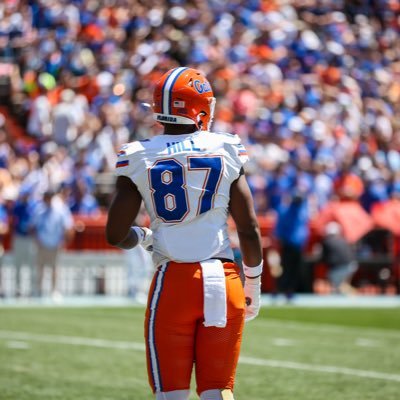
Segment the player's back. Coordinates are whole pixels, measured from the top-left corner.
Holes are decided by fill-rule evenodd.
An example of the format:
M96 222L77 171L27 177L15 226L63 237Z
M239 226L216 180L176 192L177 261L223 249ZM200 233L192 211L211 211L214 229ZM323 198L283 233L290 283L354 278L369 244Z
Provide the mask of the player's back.
M168 260L180 262L195 262L217 257L232 258L227 229L227 221L229 202L230 186L239 176L242 165L247 161L247 155L237 135L201 131L190 134L176 135L164 134L145 141L135 142L125 145L120 151L117 166L117 174L129 177L138 188L151 219L151 226L154 236L154 256L156 265Z

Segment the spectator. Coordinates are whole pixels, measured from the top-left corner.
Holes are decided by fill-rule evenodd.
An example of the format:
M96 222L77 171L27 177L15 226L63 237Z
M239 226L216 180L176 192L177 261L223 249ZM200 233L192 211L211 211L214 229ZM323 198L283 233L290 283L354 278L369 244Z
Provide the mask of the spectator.
M52 119L53 121L53 139L58 145L67 146L76 139L79 121L79 113L77 116L77 111L80 112L74 104L75 94L71 89L64 89L60 94L61 101L54 107Z
M2 201L0 204L0 297L4 297L5 295L2 283L2 267L4 252L4 248L3 244L4 236L8 233L9 227L9 221L7 211L4 203Z
M275 233L277 239L279 243L281 258L282 273L277 282L279 292L284 293L288 301L291 301L299 286L299 280L304 260L304 248L309 235L309 216L307 196L304 191L298 190L288 202L281 205L278 211Z
M329 222L325 228L325 236L322 242L322 253L321 257L323 262L328 266L328 279L335 293L350 294L356 293L356 291L351 285L351 279L357 269L356 258L352 247L341 234L341 228L339 224L335 222Z
M73 214L77 214L87 216L94 216L99 215L100 211L98 203L96 198L92 194L87 186L83 180L77 180L71 185L65 185L61 193L64 199L65 203Z
M36 297L36 269L33 268L33 260L34 256L33 251L32 222L32 218L34 210L34 202L30 198L30 193L27 189L20 192L19 197L15 203L12 211L13 231L13 242L12 246L14 259L15 273L16 277L15 282L15 293L17 297L22 296L21 277L21 268L24 264L29 267L30 279L30 294Z
M55 80L50 74L41 74L38 79L39 88L40 92L38 97L33 100L30 112L27 128L27 132L34 137L40 140L43 140L51 134L51 105L47 94L49 89L55 85Z
M43 202L37 208L33 217L33 226L35 235L37 252L37 266L38 270L37 291L39 295L42 295L42 289L44 270L45 266L51 267L52 276L51 281L51 295L55 301L61 300L61 295L57 287L57 260L59 252L63 245L71 239L72 235L73 223L72 216L67 207L60 198L56 197L53 192L47 191L43 196Z

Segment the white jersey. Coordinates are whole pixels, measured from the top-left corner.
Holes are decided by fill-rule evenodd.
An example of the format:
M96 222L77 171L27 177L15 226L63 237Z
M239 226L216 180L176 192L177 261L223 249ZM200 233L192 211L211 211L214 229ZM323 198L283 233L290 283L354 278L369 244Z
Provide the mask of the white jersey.
M116 168L117 175L129 177L137 187L143 199L146 209L150 216L153 233L153 258L156 265L169 261L184 262L198 262L213 258L224 258L233 259L227 229L228 208L230 199L230 189L232 182L238 179L243 165L249 158L237 135L200 131L191 134L173 135L164 134L148 140L134 142L124 145L119 153Z

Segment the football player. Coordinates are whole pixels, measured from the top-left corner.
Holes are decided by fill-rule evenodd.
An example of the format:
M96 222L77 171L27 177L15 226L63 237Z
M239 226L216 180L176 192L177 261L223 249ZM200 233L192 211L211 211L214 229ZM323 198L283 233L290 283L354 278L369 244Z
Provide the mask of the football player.
M259 229L250 191L243 172L243 166L249 158L237 135L225 133L214 133L210 131L214 111L215 101L210 83L202 73L194 69L181 67L168 71L155 86L153 107L155 119L164 126L164 134L146 140L129 143L121 148L116 166L117 179L116 192L109 210L106 234L110 244L125 249L141 244L147 246L152 242L153 260L157 268L150 289L145 320L145 334L149 382L157 400L188 400L191 375L194 365L198 395L203 400L233 399L233 390L244 322L257 316L260 304L260 283L263 263ZM237 228L243 260L245 280L243 288L239 267L233 262L233 256L228 237L227 223L228 213L232 216ZM151 220L151 230L132 225L143 201Z

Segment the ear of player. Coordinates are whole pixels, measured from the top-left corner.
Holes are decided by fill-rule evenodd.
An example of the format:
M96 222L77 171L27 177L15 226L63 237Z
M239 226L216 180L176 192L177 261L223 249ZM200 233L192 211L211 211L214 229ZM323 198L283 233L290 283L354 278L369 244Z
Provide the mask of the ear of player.
M172 69L165 73L157 83L153 95L153 107L155 119L160 123L171 124L195 125L199 130L209 130L214 116L215 98L210 84L204 75L200 71L190 68L180 67Z

